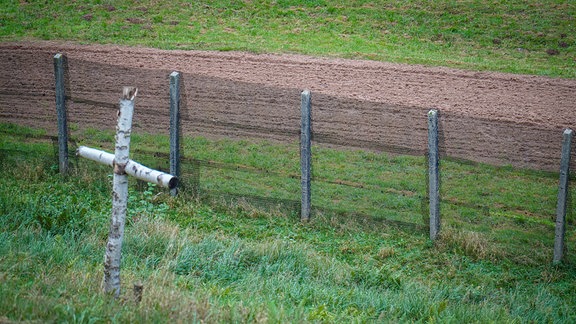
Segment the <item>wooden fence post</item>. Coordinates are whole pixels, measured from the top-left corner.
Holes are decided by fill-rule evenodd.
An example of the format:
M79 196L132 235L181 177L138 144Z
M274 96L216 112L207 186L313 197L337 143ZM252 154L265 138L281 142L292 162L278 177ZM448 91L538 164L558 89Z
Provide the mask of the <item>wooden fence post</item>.
M571 147L573 132L571 129L566 129L563 134L562 151L561 155L559 188L558 195L556 217L554 252L553 261L556 264L561 262L564 256L565 226L567 203L567 198L569 187L569 169L571 153Z
M430 237L431 240L436 240L440 230L440 213L439 208L440 204L439 189L439 161L438 138L438 115L437 110L430 110L428 113L428 147L429 169L429 193Z
M180 124L179 116L180 94L180 73L175 71L170 74L170 172L173 176L180 177L180 132L179 128ZM175 188L170 191L172 196L176 196L178 192L178 188Z
M311 94L309 90L304 90L301 94L301 128L300 149L301 171L301 221L307 221L310 219L311 203Z
M129 159L129 154L130 140L132 128L132 121L134 106L134 99L137 93L137 89L133 87L124 87L119 109L114 161L112 214L109 232L108 242L106 248L104 267L104 279L103 286L105 293L111 293L117 298L120 293L120 271L121 251L127 207L128 193L128 179L125 169Z
M67 118L65 92L65 56L59 53L54 56L55 89L56 104L58 128L59 165L59 171L61 175L67 175L69 167L68 154L68 133Z

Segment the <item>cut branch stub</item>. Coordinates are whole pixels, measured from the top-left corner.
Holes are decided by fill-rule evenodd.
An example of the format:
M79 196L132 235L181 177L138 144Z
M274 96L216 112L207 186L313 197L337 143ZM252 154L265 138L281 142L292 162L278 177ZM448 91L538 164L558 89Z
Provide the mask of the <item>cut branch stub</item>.
M118 164L114 159L113 164L114 168L113 169L113 173L115 174L122 175L126 174L125 170L126 168L126 164Z
M130 86L126 86L124 87L123 88L123 92L122 99L125 100L134 100L134 99L137 94L138 89L136 87Z

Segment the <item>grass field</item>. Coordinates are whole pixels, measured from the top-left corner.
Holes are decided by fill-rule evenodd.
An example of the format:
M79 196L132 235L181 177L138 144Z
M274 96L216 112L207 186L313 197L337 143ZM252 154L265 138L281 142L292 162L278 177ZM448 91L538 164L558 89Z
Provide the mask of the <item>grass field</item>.
M58 175L54 149L45 131L0 123L0 287L0 322L62 322L85 323L116 322L359 322L576 322L576 268L572 251L576 243L573 199L569 202L566 263L551 265L558 177L554 174L446 160L441 161L442 230L440 240L432 243L427 236L426 161L424 157L313 147L313 219L307 225L298 221L299 173L297 144L184 138L183 190L177 199L156 187L130 182L130 205L122 258L122 294L118 300L102 294L100 288L111 206L111 169L73 158L72 174L65 178ZM572 78L576 78L576 4L569 1L264 1L7 1L0 6L0 41L51 40L181 49L239 50L260 53L293 53L423 64ZM152 167L167 168L166 159L151 152L167 153L167 137L134 133L132 157ZM72 138L81 144L112 150L113 134L89 129L74 129ZM140 304L132 300L132 284L143 283L145 296Z
M177 199L159 189L131 183L130 204L122 264L122 294L119 301L101 294L102 257L107 236L110 208L110 170L89 161L73 160L73 174L63 179L57 172L53 143L45 141L43 131L2 124L0 164L5 173L0 182L0 240L0 318L9 321L106 322L110 321L253 322L359 322L388 321L445 322L569 322L574 320L576 270L570 253L566 264L551 266L555 178L536 172L448 162L442 164L448 186L443 194L445 200L463 200L457 204L443 203L444 222L441 239L434 244L428 240L419 200L425 191L423 158L321 148L315 150L316 176L330 177L330 181L313 181L315 207L330 206L333 212L316 212L311 223L301 225L296 211L262 208L243 202L197 202L185 189ZM274 145L262 142L186 138L183 147L198 159L256 169L292 173L296 167L297 145ZM292 199L299 194L284 174L260 182L261 175L215 168L202 172L200 189L227 192L231 190ZM161 167L164 162L144 152L165 150L167 138L135 134L132 146L140 148L133 157ZM112 150L111 134L90 130L77 132L73 137L81 143ZM371 208L383 190L397 206L381 214ZM334 188L335 183L350 181L347 176L369 187L361 196L355 187ZM138 281L144 284L144 297L140 305L133 301L131 286ZM385 221L396 214L421 227L402 226ZM567 235L569 249L575 245L572 217ZM482 191L469 190L471 179L483 182ZM338 190L341 206L330 201L334 194L323 190ZM490 209L490 216L475 207L482 200ZM360 217L347 212L364 209L366 216ZM399 180L410 172L424 175ZM384 180L391 170L399 178ZM323 176L322 169L334 170Z
M71 40L86 43L141 45L167 49L236 50L262 53L299 53L324 56L353 58L447 66L476 70L489 70L575 78L576 74L576 4L572 1L365 1L288 0L274 1L267 0L169 1L22 1L5 0L0 8L0 40Z

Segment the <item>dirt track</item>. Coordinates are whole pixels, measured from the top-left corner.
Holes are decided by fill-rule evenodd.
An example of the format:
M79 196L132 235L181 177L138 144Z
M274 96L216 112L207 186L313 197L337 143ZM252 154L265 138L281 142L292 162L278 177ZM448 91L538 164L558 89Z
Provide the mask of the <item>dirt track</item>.
M497 73L478 73L445 68L431 68L378 62L315 58L293 55L261 55L231 52L171 51L111 46L85 46L61 43L0 43L0 120L55 130L55 121L52 56L59 52L67 54L69 67L67 93L70 98L69 119L80 127L115 128L115 107L123 85L139 86L135 123L150 132L168 132L168 74L175 69L183 73L183 129L185 133L213 137L252 137L294 142L298 141L300 90L311 89L313 96L313 135L316 142L422 155L426 147L426 112L433 107L441 112L442 154L469 160L554 171L558 169L562 128L576 126L576 81Z

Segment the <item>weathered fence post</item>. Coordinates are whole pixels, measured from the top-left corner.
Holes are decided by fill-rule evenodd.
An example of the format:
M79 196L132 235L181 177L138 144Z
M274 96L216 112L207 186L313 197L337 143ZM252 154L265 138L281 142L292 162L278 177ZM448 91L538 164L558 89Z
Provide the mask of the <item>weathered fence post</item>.
M300 149L301 171L301 221L307 221L310 219L311 203L311 94L309 90L304 90L301 94L301 128Z
M108 240L105 256L104 267L104 293L112 293L117 298L120 293L120 271L121 251L127 207L128 193L128 178L125 170L129 159L129 151L132 126L132 121L134 106L134 99L138 90L133 87L124 87L118 115L118 120L114 160L112 214Z
M175 71L170 74L170 174L179 177L180 175L180 132L179 128L180 124L179 117L180 93L180 73ZM171 195L176 196L179 189L175 188L171 190Z
M553 261L555 263L560 263L564 256L565 226L567 203L567 198L569 187L569 169L571 153L571 147L573 132L571 129L566 129L563 134L562 151L561 156L559 189L558 193L556 217L554 252Z
M59 170L60 174L65 175L68 173L69 166L68 155L68 135L67 118L65 92L65 56L59 53L54 56L55 89L56 104L58 128L59 165Z
M438 236L440 228L440 213L439 208L440 204L439 189L439 161L438 138L438 114L437 110L430 110L428 113L428 148L429 170L429 193L430 237L431 240L436 240Z

